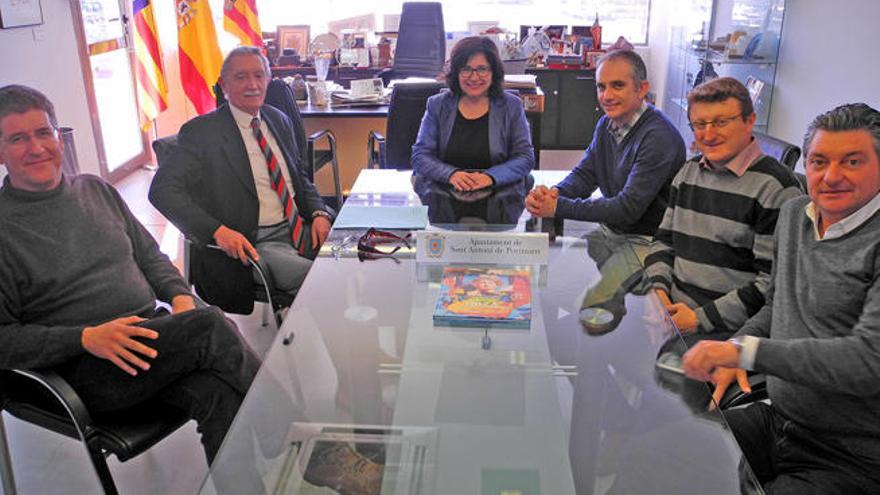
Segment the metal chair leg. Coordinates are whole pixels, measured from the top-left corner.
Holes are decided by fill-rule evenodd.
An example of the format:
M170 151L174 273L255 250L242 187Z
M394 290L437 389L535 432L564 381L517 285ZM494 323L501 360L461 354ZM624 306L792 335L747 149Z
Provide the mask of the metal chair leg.
M14 477L5 429L5 427L2 415L2 411L0 411L0 481L2 481L3 495L17 495Z
M105 494L106 495L118 495L118 491L112 477L104 455L100 450L97 451L87 446L88 451L93 465L98 476Z
M262 304L263 308L262 310L261 325L263 327L267 327L269 322L268 321L271 304L272 303L264 303L266 304Z

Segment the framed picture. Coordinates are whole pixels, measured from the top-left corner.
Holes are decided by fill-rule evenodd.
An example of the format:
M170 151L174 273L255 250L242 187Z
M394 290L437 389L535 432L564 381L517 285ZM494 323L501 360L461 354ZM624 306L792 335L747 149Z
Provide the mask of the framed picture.
M10 28L43 24L43 18L40 0L0 0L0 28Z
M588 68L592 69L596 68L596 64L597 64L599 60L605 53L604 51L587 51L586 54L585 61Z
M279 53L283 54L285 49L293 49L304 58L308 54L308 50L310 38L310 27L307 25L279 25L277 28L276 37Z

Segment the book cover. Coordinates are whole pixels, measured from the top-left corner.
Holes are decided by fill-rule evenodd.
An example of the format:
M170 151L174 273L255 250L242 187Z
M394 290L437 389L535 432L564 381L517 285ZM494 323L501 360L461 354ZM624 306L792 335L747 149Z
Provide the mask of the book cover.
M516 328L529 328L531 320L531 271L528 267L512 269L452 267L445 267L440 292L437 300L433 317L434 325Z

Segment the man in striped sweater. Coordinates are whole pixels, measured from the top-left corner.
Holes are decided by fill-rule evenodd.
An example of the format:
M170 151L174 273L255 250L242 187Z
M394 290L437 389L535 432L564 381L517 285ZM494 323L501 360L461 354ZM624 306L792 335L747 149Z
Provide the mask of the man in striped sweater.
M756 117L748 91L741 83L731 78L720 78L699 85L688 96L688 115L700 155L685 163L673 180L667 209L655 236L645 263L650 282L682 333L714 333L711 338L726 338L762 307L770 277L774 231L779 209L785 201L802 193L799 184L792 172L762 152L752 133Z

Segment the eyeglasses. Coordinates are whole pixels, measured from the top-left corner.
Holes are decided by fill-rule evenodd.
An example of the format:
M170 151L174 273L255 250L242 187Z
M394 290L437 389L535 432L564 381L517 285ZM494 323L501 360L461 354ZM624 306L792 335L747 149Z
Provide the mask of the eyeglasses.
M4 138L4 140L8 146L15 147L22 147L29 146L32 140L33 140L42 145L52 144L57 143L58 136L56 127L49 126L37 129L32 133L21 132L12 134Z
M703 131L710 125L717 129L723 128L735 120L741 117L744 114L738 114L733 116L725 118L719 118L708 122L702 121L689 122L689 127L694 131Z
M459 70L459 74L461 77L468 78L472 76L473 74L477 74L479 78L484 78L491 73L491 67L480 65L482 66L474 67L466 66Z
M410 232L404 236L400 236L390 232L378 230L374 228L371 228L358 239L358 257L361 262L369 259L388 258L394 259L392 255L398 251L404 246L409 249L411 248L409 241L412 235ZM389 251L380 250L377 246L383 244L398 244ZM400 261L395 259L396 262Z

